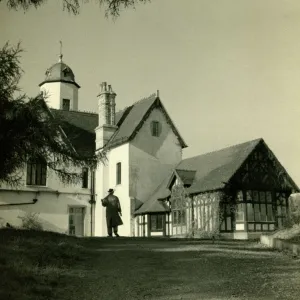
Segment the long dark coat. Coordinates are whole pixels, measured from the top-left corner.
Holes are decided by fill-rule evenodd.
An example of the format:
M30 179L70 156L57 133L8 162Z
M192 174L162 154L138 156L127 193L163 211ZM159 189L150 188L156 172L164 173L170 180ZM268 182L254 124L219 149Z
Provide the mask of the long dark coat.
M109 195L102 199L102 206L106 207L106 216L107 226L111 226L114 227L119 226L123 224L122 220L119 214L120 212L121 214L121 209L120 202L118 197L114 195Z

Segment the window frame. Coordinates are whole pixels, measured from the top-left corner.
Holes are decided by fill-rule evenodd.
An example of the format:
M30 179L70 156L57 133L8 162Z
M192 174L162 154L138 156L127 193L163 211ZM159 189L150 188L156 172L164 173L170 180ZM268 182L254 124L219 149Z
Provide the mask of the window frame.
M159 137L161 133L161 123L159 121L153 120L151 123L151 135L154 137Z
M164 214L150 214L150 231L153 232L162 232L164 229L164 218L163 220ZM156 224L155 228L152 227L154 222L155 226ZM162 220L159 220L160 219ZM158 226L159 225L161 226Z
M86 166L85 168L82 168L82 188L87 189L89 186L89 170Z
M173 226L186 226L187 224L187 220L186 209L182 208L183 209L179 209L175 208L177 209L172 209L172 222Z
M121 162L117 162L116 167L116 185L121 185L122 183L122 164Z
M66 111L70 111L71 107L71 100L67 98L63 98L62 101L62 110ZM68 109L65 109L64 102L67 101L68 101Z
M29 186L43 186L43 187L47 186L47 175L48 167L46 162L40 161L35 161L29 160L27 161L26 172L26 185ZM33 172L35 173L33 176Z

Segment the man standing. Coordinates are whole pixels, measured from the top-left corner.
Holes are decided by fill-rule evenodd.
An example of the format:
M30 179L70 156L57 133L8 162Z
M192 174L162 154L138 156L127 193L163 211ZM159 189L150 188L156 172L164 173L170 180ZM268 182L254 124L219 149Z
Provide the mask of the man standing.
M110 194L103 199L102 200L102 206L106 207L106 217L108 236L112 238L112 231L114 231L115 236L119 238L118 231L118 226L122 225L123 224L122 220L120 216L122 216L120 202L118 197L114 195L114 191L113 189L109 189L108 193Z

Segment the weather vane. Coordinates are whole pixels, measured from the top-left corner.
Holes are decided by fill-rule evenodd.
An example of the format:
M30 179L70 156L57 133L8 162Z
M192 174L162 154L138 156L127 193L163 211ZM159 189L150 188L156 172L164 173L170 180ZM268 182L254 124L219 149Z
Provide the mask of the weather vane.
M59 41L60 45L60 53L59 58L60 58L59 60L61 63L63 55L62 52L62 41Z

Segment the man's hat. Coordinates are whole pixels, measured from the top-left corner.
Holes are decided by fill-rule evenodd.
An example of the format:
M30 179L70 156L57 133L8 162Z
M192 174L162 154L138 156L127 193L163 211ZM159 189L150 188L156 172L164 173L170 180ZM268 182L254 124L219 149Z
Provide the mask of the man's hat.
M109 189L108 192L109 193L114 192L114 190L113 189Z

